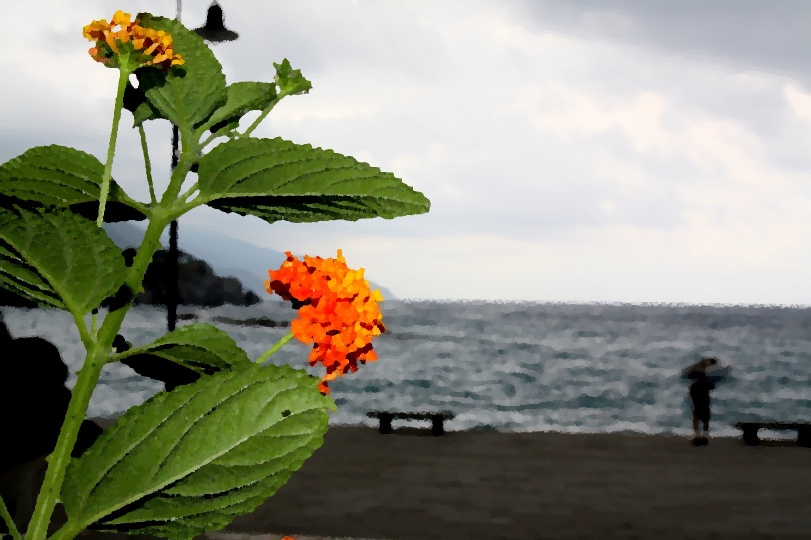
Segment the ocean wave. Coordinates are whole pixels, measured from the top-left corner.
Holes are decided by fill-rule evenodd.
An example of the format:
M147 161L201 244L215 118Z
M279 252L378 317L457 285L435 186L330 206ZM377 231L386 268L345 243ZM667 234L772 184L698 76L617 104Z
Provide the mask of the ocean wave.
M622 430L683 435L691 433L687 382L680 377L680 369L708 353L733 366L732 376L713 392L713 434L735 436L734 422L748 419L811 420L811 310L804 308L721 306L655 306L385 301L381 306L388 331L375 340L379 360L329 384L339 409L330 417L330 424L376 425L365 413L374 409L411 410L452 410L456 415L446 429L490 429L522 431L604 432ZM178 326L207 321L225 330L254 360L290 329L225 323L221 319L291 321L296 313L283 303L265 302L254 306L180 310L195 318L178 322ZM69 314L61 311L2 308L13 337L39 335L55 344L71 371L70 388L83 361L84 349ZM115 416L162 390L157 382L140 377L124 365L106 365L89 409L90 416ZM144 345L165 334L165 310L150 306L137 306L130 311L120 332L135 345ZM275 364L290 364L318 376L324 371L307 366L308 347L294 340L270 359Z

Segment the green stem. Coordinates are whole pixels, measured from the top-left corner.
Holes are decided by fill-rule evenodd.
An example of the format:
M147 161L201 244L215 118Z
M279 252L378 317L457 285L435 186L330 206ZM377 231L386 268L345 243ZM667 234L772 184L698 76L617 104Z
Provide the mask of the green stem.
M211 141L224 134L218 133L211 133L207 138L200 143L200 150L204 149Z
M59 499L66 469L91 397L98 380L107 355L96 341L88 353L74 388L62 428L53 452L47 459L48 465L44 480L36 501L36 505L26 535L26 540L42 540L46 538L53 511Z
M143 279L147 269L155 253L160 246L160 235L171 220L167 211L159 205L156 209L147 227L142 245L137 249L135 257L125 280L125 284L134 292L140 292L143 287ZM130 305L118 309L107 314L98 332L98 341L106 345L109 352L112 345L113 339L119 330Z
M196 148L188 148L194 145L186 141L194 141L193 132L188 132L180 128L179 133L180 154L177 166L171 173L169 185L167 187L160 202L164 209L169 209L173 212L177 210L177 204L183 202L179 200L179 195L184 181L190 170L192 165L197 158L196 153Z
M83 335L88 352L74 388L65 418L54 451L47 458L48 465L26 536L26 540L45 540L53 511L60 497L66 469L82 423L85 418L90 399L99 379L102 368L110 358L113 338L118 333L131 303L108 313L96 335ZM125 278L125 283L132 291L139 292L143 289L143 279L148 266L159 246L160 235L174 215L183 205L178 203L177 198L183 179L190 169L194 156L184 151L178 165L173 172L170 184L161 201L151 212L149 223L142 243ZM110 145L103 183L102 196L105 196L108 188L118 122L127 78L122 71ZM73 538L77 524L69 522L60 530L60 538ZM85 322L79 317L73 317L81 332ZM99 223L103 223L103 203L100 207Z
M86 326L84 318L84 314L72 313L73 318L76 326L81 340L86 350L90 350L92 346L93 341L91 335Z
M119 80L113 118L113 123L109 141L107 158L103 175L100 199L99 211L97 220L97 224L100 228L103 223L103 218L110 184L111 172L115 150L118 128L120 120L124 94L130 72L122 67L119 71Z
M199 147L202 151L209 144L214 140L219 137L227 137L232 140L237 139L241 136L240 135L235 128L224 132L219 132L210 134L209 136L200 143Z
M269 349L255 361L258 365L264 362L285 344L289 341L294 337L292 333L290 333L285 336Z
M188 203L187 199L193 194L195 190L199 189L199 181L193 184L188 190L181 195L180 194L179 200L185 202L183 203Z
M280 102L283 97L285 97L285 93L280 93L276 99L265 109L262 112L258 118L251 125L241 136L249 136L252 131L263 121L275 106L276 104Z
M82 422L86 416L87 408L105 362L109 359L113 339L119 330L130 305L128 304L106 315L103 322L96 335L92 337L92 342L72 393L66 416L53 453L47 458L48 466L26 536L26 540L42 540L46 538L52 514L60 495L67 465ZM133 264L128 273L125 282L133 291L140 291L146 270L159 246L160 234L168 223L166 216L170 212L159 205L155 210L147 228L143 244L137 251ZM68 522L66 531L71 531L76 525Z
M15 540L21 540L20 534L2 498L0 496L0 513L7 526L11 536Z
M145 131L142 124L138 126L142 149L144 157L145 163L146 175L150 194L151 202L154 205L157 201L154 191L150 160L148 152L148 147L145 134Z
M72 540L78 536L79 534L83 532L83 529L68 522L50 536L47 540Z

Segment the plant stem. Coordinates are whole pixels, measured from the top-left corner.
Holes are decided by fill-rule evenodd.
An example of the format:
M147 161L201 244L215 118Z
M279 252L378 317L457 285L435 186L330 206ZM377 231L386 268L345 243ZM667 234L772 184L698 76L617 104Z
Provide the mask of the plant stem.
M93 341L77 380L60 434L54 452L47 458L48 466L42 488L37 498L36 505L26 536L26 540L45 540L52 514L61 492L66 468L82 422L85 417L90 399L98 381L102 367L109 359L113 338L118 332L131 305L129 304L107 314ZM143 242L138 250L125 282L133 291L140 291L146 270L159 246L160 234L168 223L167 216L170 212L158 205L150 220ZM71 530L76 525L68 522L65 527Z
M14 540L21 540L20 534L16 527L16 525L13 520L9 513L7 508L1 496L0 499L0 513L8 528L10 534Z
M79 373L76 385L73 389L71 398L62 428L53 453L46 458L48 465L44 480L36 501L36 505L26 535L26 540L45 540L53 511L59 499L66 469L91 397L100 375L106 356L103 347L96 341L86 357L83 367Z
M196 148L188 148L195 145L187 141L195 141L193 132L188 132L179 127L179 149L180 153L177 165L172 171L169 184L162 197L160 203L165 209L169 208L173 211L177 210L176 204L184 202L179 200L179 196L182 185L186 177L190 171L192 165L196 159Z
M148 152L148 147L145 135L145 131L142 124L138 126L142 149L145 161L146 176L147 178L151 201L152 205L156 204L157 200L154 191L150 160Z
M292 332L285 336L269 349L254 362L260 364L264 362L285 344L289 341L294 337Z
M109 359L113 338L118 333L125 316L131 305L129 304L106 315L97 333L93 337L83 367L79 373L76 385L73 389L70 403L54 451L47 459L48 465L45 477L26 536L26 540L44 540L47 535L52 513L60 496L67 466L91 397L99 378L102 367ZM154 211L145 234L144 241L138 250L124 282L134 291L140 291L146 270L159 246L160 234L169 222L167 218L174 209L175 204L171 204L169 210L160 204ZM69 523L65 525L70 529L76 526ZM188 160L185 164L185 170L189 167Z
M92 346L93 341L92 340L91 333L89 332L85 323L85 314L71 313L73 317L75 324L78 330L79 335L83 345L85 346L85 350L89 350Z
M83 366L78 375L77 382L71 393L71 399L54 450L46 459L48 465L43 484L37 497L35 508L26 535L26 540L42 540L46 538L52 514L60 496L67 466L91 397L99 378L101 370L108 357L112 339L111 335L105 347L104 339L100 340L98 335L83 336L87 353ZM102 227L105 208L110 185L111 173L125 88L130 73L122 67L119 71L119 80L106 162L102 179L97 226ZM95 334L95 315L91 334ZM106 317L102 328L108 327L108 321ZM85 322L81 321L80 331ZM126 306L123 311L127 311L130 306ZM78 327L80 321L76 320Z
M220 134L216 134L212 133L207 138L200 143L200 148L201 150L205 148L208 144L216 138L220 136Z
M249 136L252 131L263 121L275 106L285 95L284 93L280 93L276 99L265 109L262 112L258 118L251 125L241 136Z
M122 67L119 71L119 80L113 118L113 123L109 141L107 158L103 175L97 224L100 228L103 223L103 219L110 183L112 165L114 156L118 130L123 104L123 99L126 86L130 73Z
M187 190L181 195L180 194L179 200L183 201L184 203L188 203L187 199L197 190L199 190L199 181L197 181Z

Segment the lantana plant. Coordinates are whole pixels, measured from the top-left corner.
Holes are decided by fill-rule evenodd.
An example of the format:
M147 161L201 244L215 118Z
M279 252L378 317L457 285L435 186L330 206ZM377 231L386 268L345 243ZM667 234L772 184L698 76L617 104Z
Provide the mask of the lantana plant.
M146 346L112 349L118 333L169 222L204 204L224 212L255 216L269 223L390 218L428 212L430 201L391 174L334 152L284 140L251 137L252 132L282 98L308 92L312 86L286 59L277 65L274 82L226 82L219 62L202 39L175 20L141 13L134 18L119 11L110 21L93 21L82 32L92 43L91 58L118 72L119 80L106 162L77 149L55 145L35 147L0 166L0 285L42 305L63 309L71 313L86 353L54 451L47 457L47 472L24 538L44 540L56 505L62 503L68 520L51 537L68 540L86 529L150 534L171 538L187 538L220 529L272 496L322 443L334 405L327 382L377 358L371 340L383 331L379 291L371 291L362 270L350 270L339 250L337 258L304 257L303 262L289 253L279 270L270 270L266 290L290 301L300 316L291 324L291 333L254 361L223 331L209 324L192 324L176 329ZM196 381L161 393L127 411L77 459L70 456L94 389L105 364L151 354L200 374ZM131 199L111 176L121 109L129 110L141 137L150 202ZM178 126L181 149L168 186L159 201L154 192L143 123L162 119ZM129 265L101 226L105 221L149 220L143 242ZM294 337L313 346L308 362L327 368L321 379L290 367L264 363L277 349ZM0 500L0 512L13 538L23 538ZM241 132L240 119L250 111L261 111L257 119ZM184 179L194 169L198 180L181 194Z

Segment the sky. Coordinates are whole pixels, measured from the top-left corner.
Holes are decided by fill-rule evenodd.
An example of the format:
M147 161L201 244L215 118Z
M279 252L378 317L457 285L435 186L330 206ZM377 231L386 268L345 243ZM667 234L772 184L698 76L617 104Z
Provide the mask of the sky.
M811 52L806 41L811 2L722 1L354 0L275 2L221 0L227 27L241 34L237 41L212 46L229 81L272 81L275 63L286 58L314 84L310 94L285 98L252 135L326 147L389 171L431 199L430 213L399 218L308 224L275 223L199 208L180 218L181 248L183 227L217 231L272 249L328 257L341 248L350 267L364 267L368 278L391 289L399 298L520 301L811 305ZM118 73L92 61L80 29L94 19L110 19L116 9L175 17L174 1L41 1L4 3L0 26L0 161L5 162L35 145L70 145L105 159ZM138 136L124 112L112 175L132 197L149 200ZM171 129L167 121L148 122L147 132L157 191L162 192L168 180ZM181 20L190 28L202 26L209 1L184 0Z

